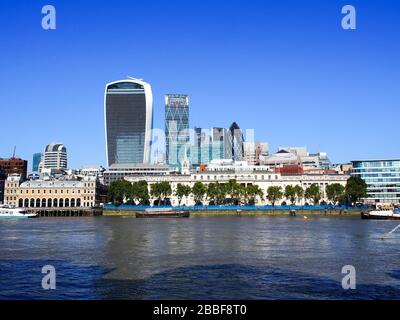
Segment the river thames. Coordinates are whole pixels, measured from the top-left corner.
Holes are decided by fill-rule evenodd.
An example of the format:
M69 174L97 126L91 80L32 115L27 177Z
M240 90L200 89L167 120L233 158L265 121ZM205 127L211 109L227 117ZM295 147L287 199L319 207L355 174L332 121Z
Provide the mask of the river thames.
M0 299L400 299L400 230L382 239L383 235L393 229L399 223L394 221L364 221L357 217L315 217L307 219L300 217L194 217L187 219L140 219L126 217L47 218L0 221ZM56 290L42 290L43 265L53 265L56 270ZM356 290L344 290L341 283L344 276L341 272L344 265L353 265L356 270Z

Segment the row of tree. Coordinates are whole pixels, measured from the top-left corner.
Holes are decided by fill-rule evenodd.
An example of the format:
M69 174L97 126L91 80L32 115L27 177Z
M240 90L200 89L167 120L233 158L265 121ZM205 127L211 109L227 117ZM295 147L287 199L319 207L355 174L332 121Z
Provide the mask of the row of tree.
M233 179L224 184L216 182L205 184L198 181L191 187L184 184L178 183L174 194L178 199L179 205L185 197L193 196L196 205L201 205L206 200L212 205L218 205L229 204L236 205L240 204L255 205L257 197L261 200L265 198L273 205L284 198L292 204L294 204L302 200L311 201L314 205L319 204L323 196L318 184L312 184L304 190L300 185L288 185L283 189L279 186L270 186L265 195L258 185L242 185ZM165 181L151 184L150 188L150 192L146 181L139 181L132 184L125 180L119 180L111 183L108 194L109 200L115 204L120 204L125 201L132 204L146 205L150 204L150 198L155 198L155 205L170 204L170 198L173 193L170 182ZM353 204L367 196L367 190L365 182L361 178L355 177L350 177L347 182L346 187L338 183L331 184L326 187L326 195L328 200L335 204Z

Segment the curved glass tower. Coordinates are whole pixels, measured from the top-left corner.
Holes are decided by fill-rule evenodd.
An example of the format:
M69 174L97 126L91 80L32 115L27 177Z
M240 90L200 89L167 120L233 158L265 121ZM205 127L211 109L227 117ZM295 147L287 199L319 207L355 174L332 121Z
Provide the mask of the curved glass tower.
M150 163L150 153L151 133L153 117L153 102L151 86L142 80L130 78L129 79L112 82L106 85L104 102L106 141L106 149L108 165L119 164Z

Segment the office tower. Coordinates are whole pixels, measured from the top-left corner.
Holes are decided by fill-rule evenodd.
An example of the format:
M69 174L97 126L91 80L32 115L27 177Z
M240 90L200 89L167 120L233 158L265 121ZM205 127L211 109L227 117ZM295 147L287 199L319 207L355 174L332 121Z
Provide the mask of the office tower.
M43 153L35 153L34 155L33 153L32 166L32 172L38 172L39 170L39 166L42 160Z
M166 147L166 156L167 164L175 168L180 168L184 157L184 150L189 141L189 99L187 95L175 94L167 94L165 97L165 125Z
M243 145L243 160L247 162L250 165L260 165L262 159L268 156L268 143L259 142L253 143L255 142L244 142Z
M112 82L106 85L104 101L106 144L107 162L109 166L113 164L121 164L150 163L150 154L151 134L153 118L153 100L151 86L142 80L131 78L127 78L129 79Z
M229 154L234 161L242 161L243 159L243 143L244 139L243 136L242 131L235 121L233 122L229 129L228 141L228 145L230 149L230 154Z
M202 164L208 164L212 159L212 151L211 136L208 130L200 128L194 128L194 144L190 148L190 162L193 167L197 167Z
M66 169L68 168L67 155L67 150L65 146L63 144L59 143L52 143L48 145L47 145L44 152L42 169L52 169L57 170Z
M230 159L231 157L231 150L229 149L228 136L228 130L225 128L216 128L216 127L212 129L212 160L219 159Z

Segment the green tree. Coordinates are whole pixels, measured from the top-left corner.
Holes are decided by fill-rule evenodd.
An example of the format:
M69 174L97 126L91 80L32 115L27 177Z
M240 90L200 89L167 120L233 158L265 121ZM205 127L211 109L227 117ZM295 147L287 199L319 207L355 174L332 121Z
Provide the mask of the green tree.
M202 183L202 182L198 181L193 185L192 192L194 199L196 205L201 205L205 194L206 194L207 190L206 186Z
M303 199L304 195L304 190L300 185L296 185L293 187L296 195L296 200L299 201Z
M292 205L296 202L296 192L295 187L291 185L287 185L285 188L284 195L286 199L289 199Z
M246 199L247 199L246 203L254 206L257 196L261 198L262 199L264 195L262 190L261 189L258 185L248 184L244 189L246 193Z
M230 202L233 204L238 204L240 199L241 191L241 185L234 179L230 179L226 185L225 186L227 194L228 195L230 196Z
M335 204L339 202L342 198L344 194L345 188L344 186L338 183L334 183L326 186L326 193L328 200L332 201Z
M183 197L188 197L191 193L191 187L186 185L184 185L180 183L178 183L177 186L175 193L178 199L179 205L181 204L181 201Z
M220 192L220 187L218 183L213 183L215 182L208 184L206 193L210 204L217 204L218 200L218 196Z
M275 202L280 200L282 198L283 194L280 186L269 186L267 190L267 199L271 202L273 206L275 206Z
M124 200L129 200L131 195L131 183L125 180L118 180L111 182L109 187L108 190L108 195L109 199L114 205L118 205L122 204Z
M314 183L305 190L305 198L308 199L312 199L314 205L317 205L319 202L321 198L321 194L320 189L318 185Z
M135 182L132 184L131 191L132 198L136 201L141 205L145 205L149 204L149 200L150 198L148 188L148 184L146 181L142 180L141 181Z
M154 197L158 199L158 205L161 205L165 200L168 197L172 194L172 189L170 183L166 181L162 181L162 182L152 184L150 193L152 197Z
M347 183L345 189L345 195L349 202L354 204L355 203L362 199L367 197L367 186L365 182L362 178L354 176L351 176L347 181Z

